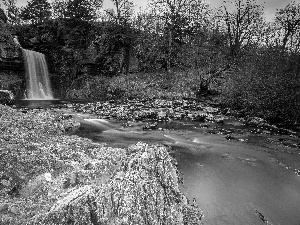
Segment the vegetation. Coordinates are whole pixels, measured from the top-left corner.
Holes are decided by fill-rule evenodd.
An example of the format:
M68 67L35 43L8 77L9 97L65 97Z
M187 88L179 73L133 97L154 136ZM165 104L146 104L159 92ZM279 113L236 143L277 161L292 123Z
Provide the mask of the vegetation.
M56 0L50 4L45 0L31 0L24 8L17 8L15 0L2 0L6 6L9 21L18 34L22 46L42 52L47 55L54 88L59 97L83 98L94 99L117 97L139 97L149 97L153 96L168 97L168 93L185 92L180 96L198 98L205 94L218 93L224 105L242 110L245 114L259 116L272 121L292 124L299 122L300 116L297 112L300 103L299 92L299 66L300 4L293 1L277 12L273 21L267 22L264 16L263 7L254 0L234 0L234 10L229 10L229 1L225 1L222 7L214 9L202 0L174 1L164 0L151 0L146 10L135 11L133 3L129 0L113 0L114 9L102 10L102 1L68 0Z

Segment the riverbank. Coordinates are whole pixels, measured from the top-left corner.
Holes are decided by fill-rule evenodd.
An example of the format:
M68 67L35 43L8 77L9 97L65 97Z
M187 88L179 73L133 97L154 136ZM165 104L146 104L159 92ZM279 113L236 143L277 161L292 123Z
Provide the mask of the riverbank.
M109 147L102 143L95 143L88 139L68 134L78 128L79 124L70 116L48 110L33 110L19 111L0 105L1 118L0 123L1 130L0 139L1 159L0 194L1 202L0 206L1 224L64 224L68 223L91 224L107 223L120 224L124 223L129 224L192 224L199 223L202 215L199 209L193 205L188 205L187 200L178 188L178 178L175 160L171 158L166 147L162 145L150 145L143 143L132 145L126 149Z

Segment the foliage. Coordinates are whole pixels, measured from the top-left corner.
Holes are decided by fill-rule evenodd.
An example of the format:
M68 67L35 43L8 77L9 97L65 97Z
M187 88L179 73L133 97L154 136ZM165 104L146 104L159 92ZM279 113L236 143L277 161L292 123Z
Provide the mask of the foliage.
M28 21L33 24L42 23L48 20L51 16L51 7L50 3L46 0L30 0L25 7L21 8L21 12L20 16L23 21Z
M20 17L19 19L20 9L17 7L16 2L18 1L14 0L2 0L3 4L6 8L6 11L8 19L8 23L15 25L20 23Z
M96 76L98 77L82 77L71 84L69 90L67 90L67 98L76 99L83 99L100 100L107 99L107 94L108 78L104 77Z
M20 93L21 87L25 86L25 82L24 79L20 78L21 76L17 72L15 73L10 73L0 72L0 89L9 90L10 90L18 97L24 93Z
M204 91L210 91L211 93L221 91L218 83L211 82L206 90L201 89L201 82L203 82L209 77L203 72L192 70L188 71L178 72L173 72L172 76L172 80L167 79L165 72L139 73L134 73L127 76L120 76L112 78L109 82L108 91L108 97L112 98L147 99L153 99L157 98L170 99L197 98L201 94L208 94Z
M114 9L106 11L104 17L100 18L98 13L103 1L57 0L53 4L54 19L46 21L37 26L24 24L15 27L19 34L22 46L47 54L54 89L62 97L97 99L118 98L134 98L138 97L153 98L154 96L166 98L199 97L205 94L220 93L224 84L224 102L254 114L263 114L267 117L281 119L289 116L292 121L296 117L291 105L298 107L298 102L283 89L288 88L297 95L297 85L291 85L298 82L299 66L296 62L299 58L299 5L293 2L277 12L275 22L266 22L263 13L263 7L254 0L235 0L235 11L227 10L228 0L219 10L213 10L204 2L200 0L179 1L159 0L152 0L145 11L134 13L131 1L121 0L113 1ZM258 84L258 89L246 83ZM274 66L277 70L271 69L270 58ZM289 77L288 81L284 81L284 76ZM272 105L270 100L278 102ZM258 93L265 97L258 97ZM269 99L265 103L262 99Z
M275 18L277 23L282 27L283 36L282 43L282 48L284 49L287 47L288 41L290 45L289 49L293 51L296 47L299 52L299 44L300 22L300 3L296 4L294 0L284 8L279 10L276 14Z
M259 33L264 21L263 14L263 10L262 6L258 5L257 4L256 0L247 1L243 0L235 0L236 11L232 12L232 13L228 11L224 4L224 20L226 25L228 40L230 51L230 56L234 58L239 57L240 51L248 45L253 43L260 36Z
M205 21L207 16L208 6L201 0L176 1L162 0L154 0L150 1L151 13L156 20L156 34L163 36L163 41L162 45L164 45L164 49L160 49L166 51L163 53L165 57L166 70L169 71L174 67L178 67L179 55L176 53L180 53L183 48L184 44L192 37L195 31L198 31L199 26L201 27L203 21Z
M52 4L54 18L63 19L79 20L86 21L91 21L96 19L98 15L97 15L99 8L101 8L102 4L102 0L94 0L90 1L86 0L54 0Z
M244 58L242 63L237 68L232 70L229 80L225 87L223 94L223 103L227 104L235 108L242 109L246 115L258 116L273 122L291 124L292 124L300 120L298 110L300 106L299 77L297 70L298 70L298 64L294 59L295 56L291 55L282 55L280 50L270 50L266 50L257 52Z
M131 20L131 18L133 14L133 8L134 6L132 1L128 0L112 0L112 2L115 8L115 11L114 9L110 9L106 10L106 12L108 15L109 19L119 25L128 26Z

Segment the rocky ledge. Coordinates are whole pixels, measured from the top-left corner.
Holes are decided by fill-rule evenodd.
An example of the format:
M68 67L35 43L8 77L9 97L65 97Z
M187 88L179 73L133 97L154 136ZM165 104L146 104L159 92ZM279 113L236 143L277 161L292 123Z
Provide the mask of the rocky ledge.
M150 145L143 143L138 143L125 149L108 147L103 143L95 143L90 140L65 133L75 129L79 126L72 117L57 113L41 110L19 112L8 107L0 105L1 120L0 147L0 200L0 224L156 224L201 224L202 212L194 205L188 205L186 198L180 191L178 187L178 174L175 161L168 153L168 148L161 145Z

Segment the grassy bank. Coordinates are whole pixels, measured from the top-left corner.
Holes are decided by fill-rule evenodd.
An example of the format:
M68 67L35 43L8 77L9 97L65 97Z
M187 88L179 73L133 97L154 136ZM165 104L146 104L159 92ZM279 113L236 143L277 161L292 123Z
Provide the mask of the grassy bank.
M290 127L298 127L300 119L298 111L300 107L299 76L289 69L288 62L285 66L275 63L281 60L281 55L277 56L280 58L273 61L268 61L270 52L263 52L259 58L256 56L247 56L239 66L232 67L209 81L210 75L203 71L198 71L192 70L168 74L163 72L149 73L136 73L111 77L95 77L87 79L80 88L67 90L66 96L70 98L76 98L97 100L124 99L138 99L142 100L153 99L162 99L177 100L188 99L203 100L203 96L209 95L213 93L214 102L225 108L230 108L238 111L237 115L244 117L259 117L278 125ZM208 86L202 85L209 79ZM247 60L256 62L251 63L247 63Z
M67 135L68 131L75 129L79 125L70 117L57 113L43 110L22 112L0 105L0 130L0 152L1 156L0 193L1 202L0 207L0 224L196 224L200 223L201 214L197 208L187 204L187 200L178 188L177 170L173 160L169 155L166 147L158 145L149 146L143 143L138 143L125 149L108 147L103 143L95 143L87 139Z

